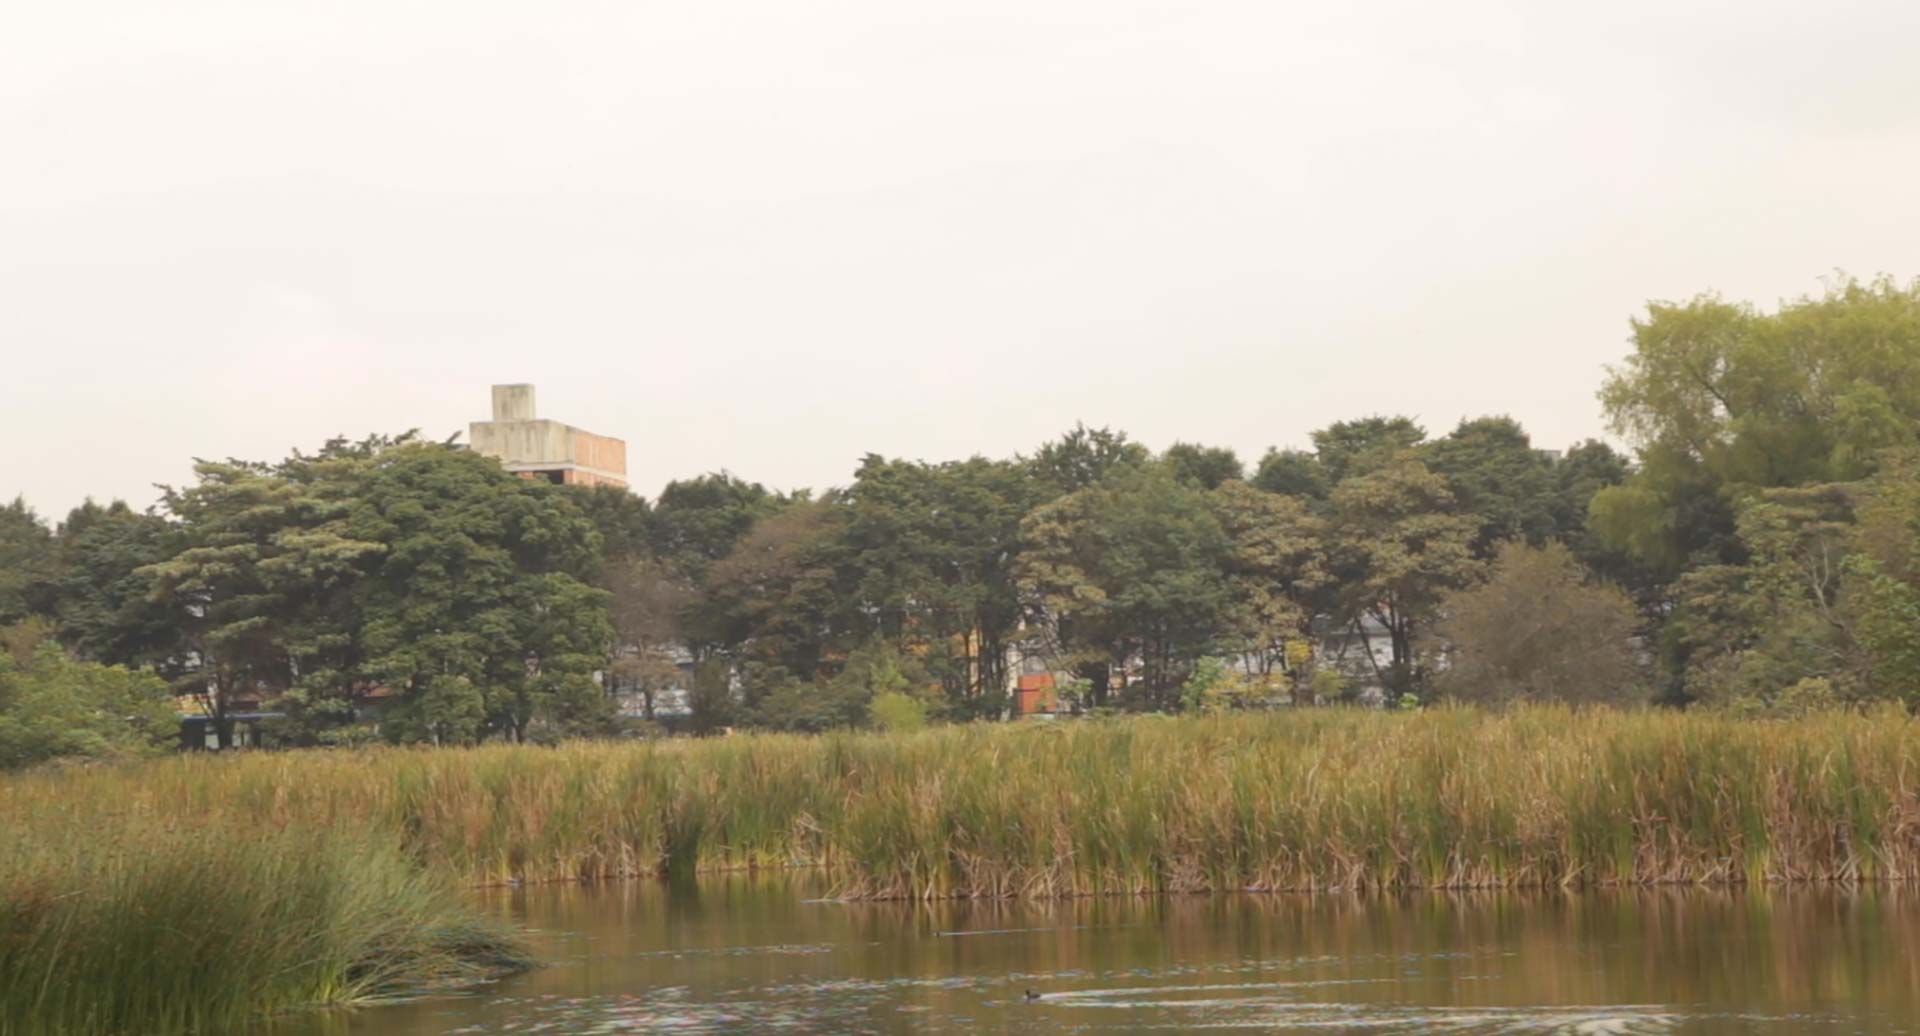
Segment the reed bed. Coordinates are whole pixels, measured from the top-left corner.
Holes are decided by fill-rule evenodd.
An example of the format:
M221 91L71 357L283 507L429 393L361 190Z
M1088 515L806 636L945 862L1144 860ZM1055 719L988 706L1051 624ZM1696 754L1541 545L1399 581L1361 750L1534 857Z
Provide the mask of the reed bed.
M0 855L0 1036L59 1036L63 1034L170 1034L203 1031L269 1013L479 981L529 964L518 935L478 914L445 875L429 873L400 851L393 837L319 827L274 829L224 814L215 822L170 823L117 811L70 812L50 797L39 803L9 802Z
M79 814L130 810L242 829L307 827L388 832L429 867L465 882L574 880L736 868L823 867L848 898L1045 897L1173 891L1500 887L1688 883L1911 881L1920 876L1920 724L1899 710L1764 722L1719 715L1538 707L1496 713L1446 708L1407 714L1342 710L949 727L902 735L741 736L710 740L453 750L391 749L185 758L0 784L0 816L36 801Z

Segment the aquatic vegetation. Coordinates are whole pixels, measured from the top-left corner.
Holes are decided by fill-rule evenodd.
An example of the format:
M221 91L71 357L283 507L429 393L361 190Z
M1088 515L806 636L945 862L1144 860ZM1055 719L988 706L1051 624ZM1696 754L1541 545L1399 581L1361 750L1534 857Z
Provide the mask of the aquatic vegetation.
M133 806L241 830L304 826L390 832L426 865L465 882L569 880L746 867L824 867L848 897L1051 896L1162 891L1912 880L1920 875L1920 724L1899 710L1759 721L1712 714L1537 707L1498 712L1446 708L1406 714L1343 710L944 727L907 734L767 735L625 744L338 751L189 758L6 782L0 815L34 801L82 813Z
M186 1033L292 1008L355 1002L405 991L468 983L529 966L518 935L478 913L445 875L428 872L399 851L393 837L319 826L279 828L220 813L206 822L161 820L175 811L144 803L129 811L67 811L50 798L37 803L9 802L0 847L0 1035Z

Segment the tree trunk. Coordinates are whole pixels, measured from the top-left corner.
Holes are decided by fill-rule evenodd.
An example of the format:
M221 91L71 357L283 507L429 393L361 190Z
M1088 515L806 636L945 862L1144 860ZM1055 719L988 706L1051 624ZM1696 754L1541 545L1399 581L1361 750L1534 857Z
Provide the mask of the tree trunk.
M1111 668L1107 663L1095 663L1086 667L1086 674L1090 682L1089 696L1092 707L1097 708L1106 706L1110 686Z

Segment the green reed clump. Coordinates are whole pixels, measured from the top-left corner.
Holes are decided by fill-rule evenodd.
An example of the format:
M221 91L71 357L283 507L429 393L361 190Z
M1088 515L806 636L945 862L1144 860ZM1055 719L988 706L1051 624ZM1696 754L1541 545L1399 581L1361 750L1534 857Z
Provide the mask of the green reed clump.
M389 835L221 822L180 824L138 815L10 810L0 848L0 1036L187 1033L293 1008L358 1001L408 990L463 984L524 968L530 963L517 935L475 913L444 875L429 873L404 855Z
M200 815L223 825L345 826L390 833L419 861L465 882L568 880L746 867L821 866L849 897L1053 896L1160 891L1912 880L1920 877L1920 723L1898 710L1766 722L1716 714L1536 707L1499 712L1444 708L1408 714L1347 710L959 726L899 734L767 735L645 743L314 752L171 760L0 784L0 822L14 800L81 812L136 802L164 815Z

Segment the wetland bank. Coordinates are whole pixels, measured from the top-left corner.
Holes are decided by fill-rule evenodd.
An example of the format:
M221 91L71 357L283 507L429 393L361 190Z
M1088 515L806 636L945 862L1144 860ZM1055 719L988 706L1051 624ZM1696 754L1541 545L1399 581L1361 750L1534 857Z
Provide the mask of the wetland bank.
M0 956L7 1034L100 1030L77 1004L111 1003L119 1031L188 1031L270 1010L474 981L556 953L544 896L587 895L590 914L610 903L650 904L660 917L631 919L643 930L695 909L725 930L729 899L687 893L726 874L804 881L761 896L755 911L798 911L820 924L1033 911L1056 921L987 926L1047 945L1082 939L1075 911L1171 911L1186 919L1226 910L1225 931L1246 933L1304 902L1306 913L1278 925L1309 941L1272 949L1287 961L1324 954L1305 920L1349 900L1393 943L1396 911L1441 892L1550 890L1561 899L1492 898L1493 921L1467 909L1458 924L1496 926L1505 911L1556 918L1598 902L1671 903L1682 919L1699 904L1745 904L1673 924L1709 933L1789 896L1868 926L1871 940L1894 940L1920 860L1920 725L1898 710L1763 722L1718 714L1542 708L1436 709L1400 714L1356 710L937 728L916 734L764 735L648 743L309 752L185 758L9 777L0 800L10 938ZM1669 926L1664 953L1798 953L1774 936L1726 946ZM1860 960L1858 981L1883 981L1913 955L1878 958ZM1080 965L1007 966L1006 974L1045 973L1064 992ZM627 996L648 998L677 985L637 969ZM1035 1003L1093 1013L1113 1000L1084 994ZM573 946L548 962L593 970L596 948ZM490 996L572 980L535 974L477 995ZM743 917L740 947L787 946ZM521 885L517 907L501 913L482 887ZM1199 969L1238 968L1268 959L1208 955ZM281 969L255 942L290 943ZM155 960L177 965L175 984L155 983ZM358 931L349 947L300 942ZM649 953L675 951L672 930ZM791 946L819 942L796 929ZM1147 968L1189 967L1172 957Z

